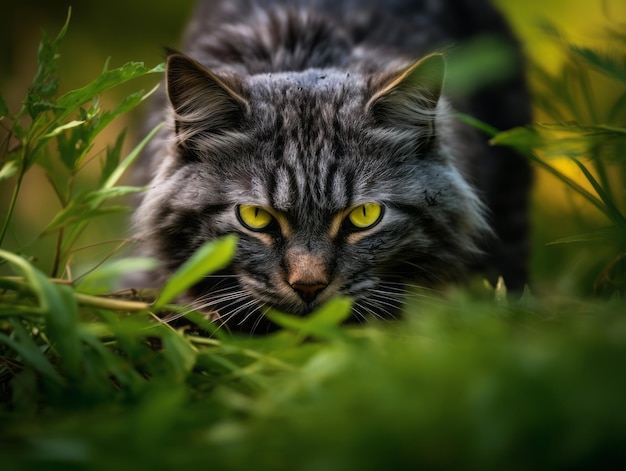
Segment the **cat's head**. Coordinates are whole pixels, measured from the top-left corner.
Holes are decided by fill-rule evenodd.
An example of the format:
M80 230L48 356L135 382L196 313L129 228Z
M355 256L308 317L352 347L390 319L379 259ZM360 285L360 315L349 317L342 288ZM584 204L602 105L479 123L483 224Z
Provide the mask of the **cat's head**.
M238 248L231 267L218 277L210 277L190 290L188 299L197 309L216 310L221 317L236 322L250 315L256 318L265 305L293 313L306 314L333 296L346 295L355 298L355 315L388 315L398 309L407 282L427 287L456 278L478 252L477 243L488 231L480 200L458 169L455 131L441 93L445 64L441 55L433 55L400 70L371 76L335 70L313 70L239 77L225 72L213 73L183 54L173 53L168 58L167 91L171 107L171 142L156 156L161 160L159 172L136 215L140 238L163 263L165 276L180 265L204 242L232 232L239 235Z

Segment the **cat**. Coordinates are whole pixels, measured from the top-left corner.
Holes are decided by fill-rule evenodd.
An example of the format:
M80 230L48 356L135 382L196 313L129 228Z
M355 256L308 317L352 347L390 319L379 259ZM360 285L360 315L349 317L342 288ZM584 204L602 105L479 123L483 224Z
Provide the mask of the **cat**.
M520 290L527 281L528 229L527 207L531 173L526 160L505 148L491 148L483 135L454 118L456 108L501 129L526 124L531 116L520 51L502 16L485 0L320 0L300 1L258 0L200 0L186 31L182 52L167 50L166 88L148 121L150 125L165 119L168 127L147 146L139 171L152 179L134 217L137 238L145 252L162 263L150 282L160 284L204 243L227 234L238 234L238 248L230 267L194 285L182 300L222 324L251 331L267 321L262 314L267 307L304 316L338 294L353 298L353 318L394 317L401 311L407 290L412 286L435 288L460 280L470 271L503 277L509 289ZM513 46L519 68L505 80L450 103L444 89L446 59L440 50L486 32Z

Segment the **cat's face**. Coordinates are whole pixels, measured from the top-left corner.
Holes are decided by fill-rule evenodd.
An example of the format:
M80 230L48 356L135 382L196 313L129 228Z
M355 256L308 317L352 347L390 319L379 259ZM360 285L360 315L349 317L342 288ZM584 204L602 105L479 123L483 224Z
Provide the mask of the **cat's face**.
M139 223L143 238L149 240L153 253L163 261L169 272L181 264L204 242L232 232L239 235L238 249L231 267L220 276L210 277L190 290L188 300L198 309L215 312L225 321L236 323L249 317L258 318L265 306L304 315L335 295L353 296L356 316L391 316L400 306L406 282L427 286L456 277L476 250L476 239L487 231L478 198L454 166L446 138L442 137L439 96L443 63L437 55L388 77L366 77L338 72L313 70L308 72L254 76L245 78L217 77L182 55L173 55L168 62L168 92L175 114L175 142L139 212Z

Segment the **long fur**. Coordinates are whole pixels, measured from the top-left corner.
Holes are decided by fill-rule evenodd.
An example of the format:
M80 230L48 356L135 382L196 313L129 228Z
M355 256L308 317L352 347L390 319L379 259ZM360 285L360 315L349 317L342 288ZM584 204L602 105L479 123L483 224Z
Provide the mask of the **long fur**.
M185 300L228 324L258 324L266 305L304 315L337 294L355 298L355 316L393 316L399 310L406 284L431 287L459 279L472 267L481 267L506 276L511 287L520 287L526 280L526 211L529 171L523 160L511 153L490 150L483 138L454 120L449 101L442 94L444 60L438 54L417 60L449 43L482 32L500 33L506 41L514 42L500 16L484 1L314 1L208 0L200 3L188 31L184 53L171 52L168 59L167 98L154 118L165 115L169 126L150 146L141 165L155 178L135 214L137 237L145 251L163 262L153 282L162 281L205 242L229 233L238 233L241 239L231 268L192 287ZM490 101L508 100L518 106L503 125L522 123L529 117L522 72L496 88ZM384 213L379 223L363 232L350 226L346 216L353 207L372 202L382 205ZM267 208L276 223L261 233L246 228L236 214L240 204ZM289 284L291 266L303 266L304 260L313 260L325 283L311 279ZM483 109L476 97L465 97L466 110L489 120L512 111ZM308 284L322 287L311 300Z

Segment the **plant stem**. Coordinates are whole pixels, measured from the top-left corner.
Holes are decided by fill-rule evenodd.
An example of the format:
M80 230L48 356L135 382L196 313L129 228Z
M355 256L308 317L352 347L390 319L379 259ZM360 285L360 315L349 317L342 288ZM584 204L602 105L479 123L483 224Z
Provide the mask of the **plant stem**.
M64 232L63 228L61 228L58 233L56 242L55 249L54 257L51 270L51 278L56 278L58 275L58 271L61 259L61 255L63 238Z
M9 224L12 218L15 208L18 196L21 186L24 175L24 165L22 165L18 174L17 180L14 188L10 203L0 234L0 247L2 246L5 237L8 230Z
M74 293L75 298L80 305L119 311L126 311L137 312L150 310L152 306L151 304L145 302L120 300L88 295L80 293Z

